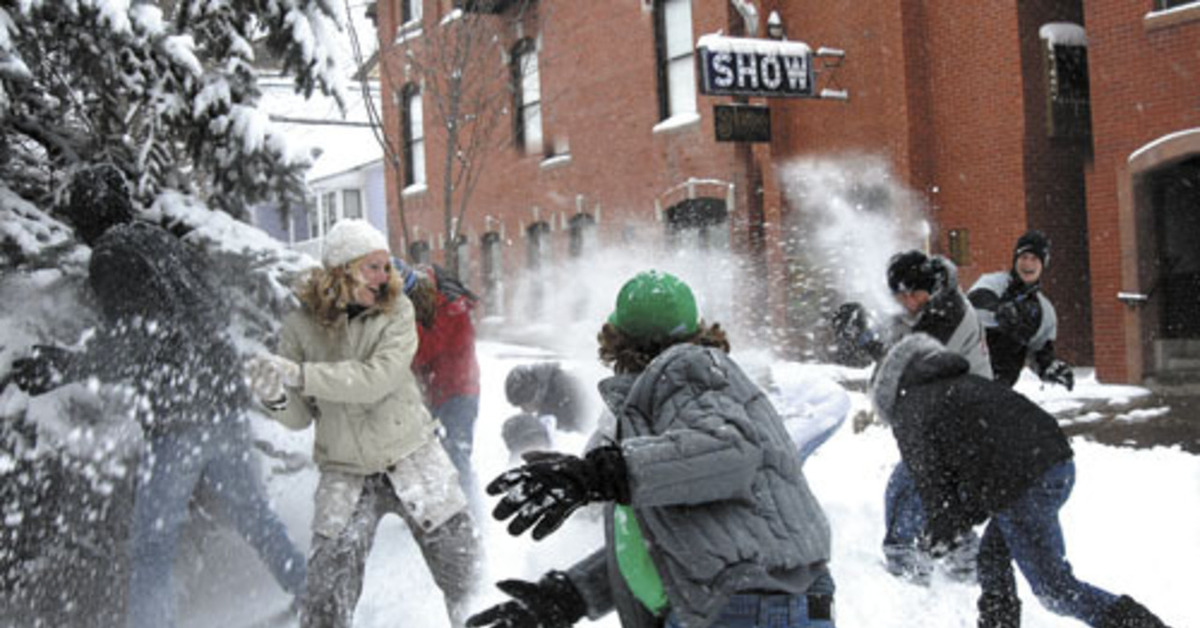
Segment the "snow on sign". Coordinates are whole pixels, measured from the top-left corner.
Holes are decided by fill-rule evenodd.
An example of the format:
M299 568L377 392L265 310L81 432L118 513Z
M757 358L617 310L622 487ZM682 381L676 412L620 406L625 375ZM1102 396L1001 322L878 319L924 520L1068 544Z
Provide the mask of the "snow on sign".
M728 37L709 33L697 41L701 76L700 93L712 95L725 95L814 98L813 88L812 49L803 42Z

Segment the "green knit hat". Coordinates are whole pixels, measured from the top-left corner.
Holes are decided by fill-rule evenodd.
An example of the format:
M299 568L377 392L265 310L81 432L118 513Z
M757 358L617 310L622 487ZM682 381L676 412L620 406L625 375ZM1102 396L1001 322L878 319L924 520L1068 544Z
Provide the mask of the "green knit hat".
M698 315L694 296L687 284L671 274L652 270L641 272L624 284L617 297L615 309L607 321L623 333L633 337L658 340L685 337L695 333L698 328Z

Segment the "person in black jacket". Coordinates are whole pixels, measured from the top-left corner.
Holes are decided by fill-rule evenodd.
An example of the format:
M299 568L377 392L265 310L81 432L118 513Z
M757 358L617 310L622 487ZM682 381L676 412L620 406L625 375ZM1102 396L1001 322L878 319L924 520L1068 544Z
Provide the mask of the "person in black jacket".
M843 306L834 318L842 346L861 349L877 361L885 355L889 346L911 333L925 333L968 361L971 373L991 379L992 374L983 327L958 284L956 266L949 260L940 256L929 256L918 249L895 254L890 260L887 270L888 287L903 310L886 330L876 331L870 328L868 315L856 303ZM932 558L916 543L925 525L925 515L920 498L906 465L902 461L894 467L885 490L885 534L882 544L887 570L894 575L921 584L929 582L933 568ZM944 561L951 576L961 580L972 580L975 569L975 535L967 534Z
M1069 365L1056 357L1054 343L1057 333L1057 319L1055 310L1049 299L1040 290L1040 281L1050 257L1050 241L1041 231L1031 230L1019 237L1014 249L1010 270L985 274L979 278L969 291L968 296L986 330L987 342L995 379L1011 386L1015 384L1023 367L1029 362L1043 381L1060 384L1070 390L1074 387L1074 375Z
M193 492L214 498L219 513L254 547L283 589L297 598L304 594L306 563L269 503L250 449L251 439L246 414L250 398L240 367L241 359L228 333L229 313L207 264L196 251L162 227L137 219L122 172L108 164L81 170L72 181L62 213L91 251L87 281L105 320L81 352L43 346L13 364L14 381L25 391L36 395L71 381L95 378L124 393L145 438L138 465L130 536L130 572L127 624L132 628L175 625L172 571L178 543Z
M1072 448L1053 416L1022 395L993 380L968 373L968 362L925 334L913 334L895 345L883 360L873 379L872 399L880 417L890 424L902 457L909 468L926 509L927 523L921 543L936 555L947 552L966 530L987 521L978 556L980 628L1017 628L1020 623L1020 607L1012 565L1014 559L1039 600L1052 612L1073 617L1098 628L1158 628L1165 624L1129 596L1118 596L1077 579L1067 558L1058 514L1071 493L1075 474Z

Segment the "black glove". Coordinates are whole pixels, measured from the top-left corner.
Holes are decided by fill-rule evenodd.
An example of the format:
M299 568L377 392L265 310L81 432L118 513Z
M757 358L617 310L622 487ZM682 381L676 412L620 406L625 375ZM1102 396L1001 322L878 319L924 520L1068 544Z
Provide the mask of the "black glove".
M996 309L995 316L998 330L1023 344L1028 344L1038 330L1041 324L1041 316L1040 305L1034 293L1026 293L1017 299L1001 301Z
M505 580L497 583L497 587L513 599L490 608L468 618L465 625L469 628L488 626L495 628L568 628L586 615L586 604L581 595L563 572L551 571L541 578L538 583L519 580Z
M615 501L628 504L629 494L626 468L619 446L610 445L593 449L584 458L558 453L534 451L523 456L527 464L501 474L486 487L489 495L507 493L493 511L494 519L504 520L515 514L507 529L510 534L517 536L536 523L532 535L535 540L540 540L554 531L578 508L590 501Z
M838 355L836 361L847 366L864 366L871 361L880 359L884 353L884 348L870 324L870 316L862 304L857 302L848 302L838 307L832 316L830 321L834 331Z
M63 373L69 365L72 353L59 347L48 345L35 345L30 355L16 360L12 363L11 380L22 390L32 395L40 395L64 383Z
M863 305L857 302L848 302L839 306L832 316L831 321L833 327L838 338L856 344L860 336L866 332L869 327L869 317Z
M1069 391L1073 391L1074 381L1074 376L1073 372L1068 364L1061 360L1055 358L1043 371L1040 376L1043 381L1051 383L1063 385Z

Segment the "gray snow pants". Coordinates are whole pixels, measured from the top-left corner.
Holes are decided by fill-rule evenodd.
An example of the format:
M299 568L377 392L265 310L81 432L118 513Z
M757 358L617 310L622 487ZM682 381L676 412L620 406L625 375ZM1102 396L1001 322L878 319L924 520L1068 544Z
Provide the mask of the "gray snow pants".
M349 628L353 622L354 611L362 591L365 564L380 520L385 514L395 513L404 519L421 551L434 580L443 593L452 628L460 628L468 615L466 602L476 580L479 546L474 523L466 509L433 530L424 530L412 517L393 489L386 475L378 474L367 477L350 521L335 538L314 534L308 565L307 591L301 616L301 628Z

